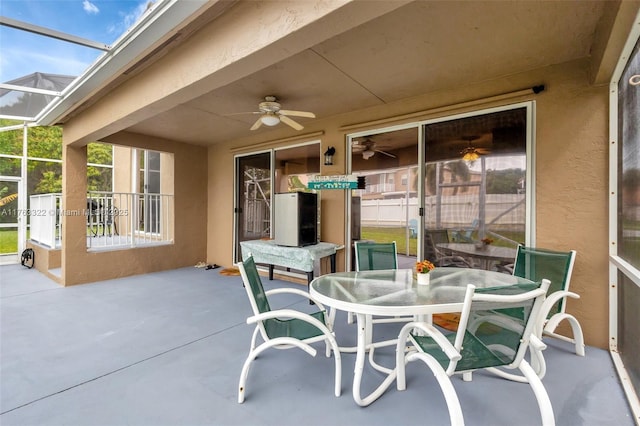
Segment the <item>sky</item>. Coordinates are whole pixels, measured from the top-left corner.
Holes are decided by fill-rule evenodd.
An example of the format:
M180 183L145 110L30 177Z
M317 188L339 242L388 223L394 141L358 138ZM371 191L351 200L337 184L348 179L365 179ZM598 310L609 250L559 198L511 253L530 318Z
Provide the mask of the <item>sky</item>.
M0 15L109 45L113 44L145 11L150 0L0 0ZM78 76L104 52L99 50L88 48L6 27L0 25L0 82L6 82L36 72Z

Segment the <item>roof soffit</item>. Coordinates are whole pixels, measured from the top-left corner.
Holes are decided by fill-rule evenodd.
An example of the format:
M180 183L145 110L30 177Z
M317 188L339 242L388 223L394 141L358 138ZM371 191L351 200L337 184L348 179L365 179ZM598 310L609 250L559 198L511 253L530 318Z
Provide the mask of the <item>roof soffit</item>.
M589 57L596 29L600 23L607 1L569 2L443 2L417 1L388 10L369 11L369 15L357 22L352 18L363 5L395 2L354 2L303 24L295 20L298 16L268 9L269 2L240 2L175 50L99 102L100 106L125 105L115 123L112 116L98 117L93 127L96 135L127 129L131 131L190 143L209 144L272 132L287 133L287 128L260 129L252 134L248 129L256 116L229 116L230 112L255 111L258 102L266 95L277 95L285 108L314 111L319 119L449 89L459 89L473 84ZM128 83L153 88L143 100L127 97ZM183 68L199 68L200 76L186 82ZM225 55L227 62L215 66L214 55ZM173 86L165 71L171 67L171 78L182 84ZM83 121L94 122L90 110ZM280 23L287 17L295 22ZM256 30L255 21L264 26ZM79 133L74 138L90 137Z
M318 4L293 0L284 8L282 2L261 2L247 1L239 2L176 49L172 50L145 70L114 89L95 97L100 99L86 99L91 106L111 110L107 116L98 114L84 113L60 119L66 126L69 141L96 139L109 133L99 130L104 126L123 129L133 122L138 122L198 97L207 92L226 85L289 57L329 37L386 13L403 5L407 1L381 2L355 2L335 1ZM76 128L87 128L83 125L76 127L74 122L81 119L95 129L84 135L74 133ZM260 99L253 99L249 107L254 108L253 102ZM122 126L117 124L120 116Z

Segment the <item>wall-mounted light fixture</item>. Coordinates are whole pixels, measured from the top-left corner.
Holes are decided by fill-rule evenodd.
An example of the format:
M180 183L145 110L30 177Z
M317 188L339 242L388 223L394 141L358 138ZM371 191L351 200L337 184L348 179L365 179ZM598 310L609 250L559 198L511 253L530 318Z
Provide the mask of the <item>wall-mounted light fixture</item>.
M335 148L331 146L330 145L324 154L324 165L333 165L333 156L335 153Z

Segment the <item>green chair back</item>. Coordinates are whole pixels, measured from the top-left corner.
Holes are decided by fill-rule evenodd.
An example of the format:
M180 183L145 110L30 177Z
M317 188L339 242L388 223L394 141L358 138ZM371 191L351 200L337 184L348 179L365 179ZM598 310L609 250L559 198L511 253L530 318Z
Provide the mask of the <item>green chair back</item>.
M488 308L483 308L484 302L475 302L470 312L461 348L462 358L456 367L456 371L508 365L515 361L536 298L531 298L506 308L492 310L490 302ZM494 288L479 288L474 292L479 295L483 294L500 295L517 295L540 288L541 281L537 283L516 285ZM517 308L518 312L513 308Z
M261 279L252 255L242 262L247 281L246 285L248 284L250 288L252 297L255 304L255 308L257 308L257 313L263 313L271 311L270 306L263 287Z
M563 252L544 249L527 247L521 245L518 246L513 275L526 278L535 281L546 279L551 281L548 294L562 290L568 290L572 271L576 253L575 251ZM548 319L553 315L560 312L564 312L564 308L565 298L561 298L550 310L547 316Z
M269 339L273 339L279 337L292 337L301 340L312 338L324 334L320 329L307 322L296 319L288 319L284 320L277 318L270 318L262 321L262 325L264 332ZM271 308L253 257L251 255L241 263L241 272L247 288L247 292L252 302L252 306L254 314L270 312ZM310 315L325 324L325 311L318 311Z
M397 250L395 242L387 243L357 242L355 244L356 271L391 269L397 269Z
M455 366L456 373L491 367L507 366L519 362L524 357L528 344L528 339L523 339L523 336L532 334L534 321L531 315L537 315L541 306L543 293L532 293L524 300L513 302L482 301L483 295L517 296L540 288L541 282L513 285L508 286L476 289L470 302L464 305L466 312L462 313L458 331L447 335L447 339L457 348L462 356ZM434 356L445 370L449 367L450 360L435 341L430 337L411 334L413 338L424 351ZM535 310L534 303L538 303Z
M448 232L446 229L429 229L425 231L425 259L430 261L437 266L441 266L439 262L442 256L441 250L437 248L437 244L446 243L450 243Z

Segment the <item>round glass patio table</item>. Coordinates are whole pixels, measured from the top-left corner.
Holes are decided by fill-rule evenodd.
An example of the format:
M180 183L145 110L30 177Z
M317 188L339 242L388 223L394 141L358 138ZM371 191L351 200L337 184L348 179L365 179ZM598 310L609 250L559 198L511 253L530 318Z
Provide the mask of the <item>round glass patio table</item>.
M360 387L367 350L375 344L371 342L372 316L416 316L427 317L429 322L432 314L461 312L467 285L472 284L479 288L497 287L531 282L530 280L498 272L467 268L450 268L442 267L431 271L430 285L418 285L412 269L384 270L333 273L321 276L312 281L309 289L311 296L323 304L337 309L355 313L357 317L358 331L353 386L353 398L358 405L367 406L377 399L395 379L396 375L395 369L388 371L388 375L380 386L366 397L362 397Z

